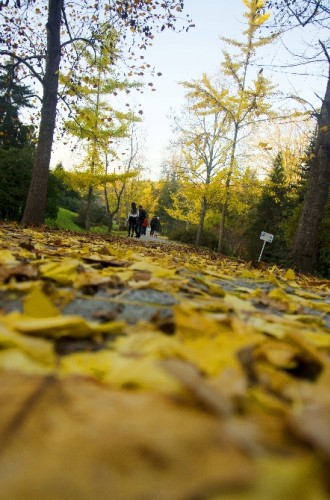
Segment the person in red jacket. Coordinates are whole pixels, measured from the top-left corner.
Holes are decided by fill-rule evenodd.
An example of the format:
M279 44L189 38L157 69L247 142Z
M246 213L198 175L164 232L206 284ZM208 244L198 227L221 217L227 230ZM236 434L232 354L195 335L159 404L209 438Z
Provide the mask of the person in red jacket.
M146 212L142 206L143 205L139 205L138 210L138 215L136 233L136 237L140 238L142 230L142 226L143 222L146 217Z
M146 231L149 224L148 218L147 217L143 220L142 224L141 233L141 235L146 235Z

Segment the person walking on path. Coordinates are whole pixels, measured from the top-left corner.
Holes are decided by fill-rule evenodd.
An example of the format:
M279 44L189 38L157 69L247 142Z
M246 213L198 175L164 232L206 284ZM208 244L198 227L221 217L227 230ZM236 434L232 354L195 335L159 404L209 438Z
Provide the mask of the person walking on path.
M146 217L146 212L143 208L142 205L139 205L138 210L137 228L136 231L136 237L140 238L142 230L142 226L143 222Z
M157 237L157 232L158 232L160 228L160 224L159 217L155 216L151 219L150 226L150 236Z
M147 236L146 235L146 231L149 224L148 218L146 217L143 222L142 224L141 235Z
M130 212L128 216L128 237L133 237L136 233L137 230L138 214L139 216L135 201L131 203L131 208Z

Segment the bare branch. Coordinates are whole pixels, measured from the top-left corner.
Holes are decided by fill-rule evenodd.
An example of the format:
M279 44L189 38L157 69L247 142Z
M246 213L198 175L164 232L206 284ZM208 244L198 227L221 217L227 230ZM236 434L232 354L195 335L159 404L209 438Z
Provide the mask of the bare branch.
M17 67L21 64L22 64L28 68L31 73L41 84L43 83L43 79L30 63L30 61L37 60L41 61L40 60L44 59L45 55L37 55L24 58L17 56L17 54L7 51L0 51L0 55L8 56L10 58L16 60L16 64L11 64L11 66L16 67ZM3 63L0 67L5 67L8 65Z
M325 46L321 40L319 40L319 42L327 59L330 65L330 56Z

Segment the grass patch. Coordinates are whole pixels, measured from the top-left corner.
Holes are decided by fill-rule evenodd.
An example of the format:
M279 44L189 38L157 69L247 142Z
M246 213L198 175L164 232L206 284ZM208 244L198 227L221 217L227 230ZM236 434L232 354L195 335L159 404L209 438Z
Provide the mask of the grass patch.
M59 229L72 231L85 233L87 231L75 223L78 214L64 208L59 208L56 220L48 218L47 217L45 221L46 225L53 229ZM109 234L108 229L106 225L100 225L98 226L92 226L89 232L100 234ZM114 227L113 231L117 236L122 234L126 235L126 232L120 232Z
M71 211L63 208L59 208L56 220L47 218L45 223L50 227L54 229L62 229L72 231L80 232L84 232L84 229L77 225L75 221L77 217L77 213Z
M92 226L91 228L91 232L99 234L105 234L109 232L107 226L105 225L99 225L97 226Z

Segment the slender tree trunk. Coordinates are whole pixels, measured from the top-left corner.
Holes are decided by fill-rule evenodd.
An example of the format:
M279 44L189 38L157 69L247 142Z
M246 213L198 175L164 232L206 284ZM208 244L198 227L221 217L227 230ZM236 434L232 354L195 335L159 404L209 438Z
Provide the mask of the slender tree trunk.
M61 12L63 0L49 0L48 10L49 9L47 28L47 49L45 73L43 84L43 98L41 112L41 118L37 148L35 161L24 213L22 220L22 224L41 226L45 221L47 192L49 169L56 119L57 98L58 84L58 77L61 55L60 38Z
M318 233L328 196L330 181L330 59L329 62L329 74L327 86L324 98L318 120L318 133L315 150L315 157L311 165L310 173L306 195L303 204L298 224L292 251L292 256L295 267L301 271L309 273L314 270L317 250L317 241Z
M112 232L113 218L110 213L110 209L108 197L107 187L108 186L104 185L104 195L106 211L107 225L108 232L110 233ZM107 169L106 172L107 174Z
M225 221L227 206L228 191L226 187L226 192L225 196L226 196L225 202L224 202L222 207L220 224L219 233L218 243L217 252L220 253L222 252L224 235L224 231Z
M96 160L98 159L97 148L98 141L99 119L100 95L100 85L101 77L100 78L101 71L100 67L98 71L97 90L96 97L95 114L96 120L95 118L93 141L92 146L91 173L92 177L94 176L96 164ZM94 186L90 185L88 191L87 205L86 209L85 224L85 229L89 232L91 225L91 211L93 200L93 187Z
M88 192L87 205L86 209L85 224L85 228L88 232L90 230L91 224L91 210L93 198L93 189L90 185Z
M224 202L222 207L219 234L217 252L221 254L223 247L224 231L226 214L229 200L230 190L230 183L232 174L233 174L235 162L235 155L238 136L239 129L239 125L236 123L235 128L234 135L231 154L230 163L229 169L226 181L225 190L225 197Z
M108 218L108 222L107 226L108 228L108 232L111 233L113 228L113 221L114 215L113 213L109 213Z
M104 194L106 210L107 226L108 232L110 233L112 232L114 215L116 214L118 210L116 209L112 212L111 213L109 203L107 189L106 184L104 187Z
M205 194L202 199L202 200L199 223L196 240L196 245L201 246L203 242L203 238L204 224L207 208L207 202Z

